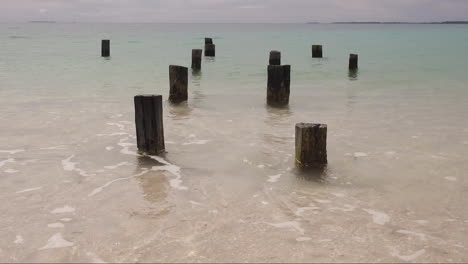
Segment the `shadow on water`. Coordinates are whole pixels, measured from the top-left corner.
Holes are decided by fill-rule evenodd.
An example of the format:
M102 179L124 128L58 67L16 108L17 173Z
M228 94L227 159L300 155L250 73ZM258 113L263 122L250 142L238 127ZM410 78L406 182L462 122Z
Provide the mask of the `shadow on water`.
M265 121L266 124L276 127L277 126L283 126L286 124L290 125L289 124L289 120L293 113L290 109L289 105L283 106L272 106L268 104L264 104L267 111L267 118Z
M201 83L203 75L201 70L198 70L192 69L192 79L191 77L192 85L195 87L199 88L201 85Z
M174 120L180 120L189 119L193 110L194 109L189 106L187 101L179 103L174 103L168 102L169 117Z
M353 70L349 70L348 72L348 76L349 80L354 81L358 80L359 70L357 69Z
M142 176L136 178L144 194L144 198L149 202L156 203L165 202L167 195L167 191L166 187L168 183L167 179L162 171L150 171ZM153 159L147 156L139 156L137 162L138 160L138 169L136 173L140 173L143 168L151 170L152 167L164 166L164 165ZM159 215L169 213L165 210L161 210L161 211L157 213Z
M330 176L331 172L328 167L322 168L298 168L296 167L293 171L296 176L299 180L314 182L322 184L327 184Z

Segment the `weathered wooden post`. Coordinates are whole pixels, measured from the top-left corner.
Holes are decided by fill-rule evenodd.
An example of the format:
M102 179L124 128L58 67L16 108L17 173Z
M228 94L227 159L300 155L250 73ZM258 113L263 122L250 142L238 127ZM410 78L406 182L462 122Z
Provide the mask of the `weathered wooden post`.
M213 42L212 38L205 38L205 45L208 44L213 44Z
M356 54L350 54L349 63L349 70L354 70L358 69L358 55Z
M215 57L215 44L205 44L205 56L208 57Z
M188 85L188 69L182 66L170 65L169 68L170 91L169 101L173 103L179 103L185 101L187 101L188 97L187 87Z
M163 123L163 118L162 95L138 95L134 97L135 115L136 131L138 151L143 154L156 155L163 153L165 151L165 147Z
M110 57L110 40L102 40L101 45L101 51L102 57Z
M199 71L201 69L202 51L201 49L193 49L192 52L192 63L191 68L196 71Z
M271 51L269 57L269 65L281 65L281 52L277 51Z
M326 147L327 135L327 125L323 124L316 124L300 123L296 124L295 131L295 152L296 166L300 168L324 168L327 164L327 151Z
M290 75L291 65L285 65L282 66L278 65L269 65L268 68L267 98L267 104L275 106L281 106L288 105L289 101L290 89Z
M313 45L312 48L312 57L315 58L322 58L323 56L322 45Z

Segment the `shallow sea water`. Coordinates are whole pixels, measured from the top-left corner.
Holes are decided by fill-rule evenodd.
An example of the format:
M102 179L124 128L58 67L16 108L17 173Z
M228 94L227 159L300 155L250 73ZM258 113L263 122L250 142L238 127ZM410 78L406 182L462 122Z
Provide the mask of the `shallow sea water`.
M461 25L266 25L40 24L0 24L0 213L0 262L388 262L468 262L467 158L468 154L468 51L468 27ZM218 57L203 60L201 75L189 74L189 101L179 106L164 103L164 123L167 154L160 157L141 157L136 152L133 95L155 93L168 97L168 64L190 66L191 48L202 48L205 36L214 37ZM300 122L315 122L328 124L328 167L323 174L303 174L294 168L294 125ZM266 106L266 68L269 50L281 50L283 63L292 65L290 106L282 110ZM360 70L354 77L347 73L347 59L351 51L360 54ZM100 59L100 41L104 38L111 38L111 59ZM324 44L324 59L311 59L311 44Z

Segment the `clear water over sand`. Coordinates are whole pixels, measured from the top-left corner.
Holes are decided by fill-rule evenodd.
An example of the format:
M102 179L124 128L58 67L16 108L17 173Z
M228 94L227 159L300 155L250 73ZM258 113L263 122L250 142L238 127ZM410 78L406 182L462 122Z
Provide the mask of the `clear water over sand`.
M468 154L468 27L460 25L188 25L1 24L0 32L0 262L7 262L150 262L352 262L367 261L390 262L468 262L467 158ZM141 157L136 154L133 100L135 94L158 93L168 98L168 64L190 66L191 48L202 48L205 36L213 37L217 47L217 58L203 60L202 75L189 75L189 102L176 107L165 102L164 115L167 154L163 157ZM294 169L294 125L299 122L328 123L328 169L321 175L305 175ZM278 109L266 107L266 68L269 50L282 50L283 63L292 65L290 108ZM360 70L356 76L348 76L347 61L350 52L360 54ZM104 38L111 38L111 59L100 59L100 41ZM311 44L324 44L324 59L311 59Z

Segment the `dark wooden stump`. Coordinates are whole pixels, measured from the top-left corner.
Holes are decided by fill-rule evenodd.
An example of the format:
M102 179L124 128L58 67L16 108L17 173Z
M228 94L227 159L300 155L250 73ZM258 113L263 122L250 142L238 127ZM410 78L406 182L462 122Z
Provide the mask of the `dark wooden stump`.
M179 103L185 101L187 101L188 97L188 93L187 89L188 83L188 68L181 66L169 65L170 92L169 101L173 103Z
M134 97L136 130L137 140L137 146L140 153L151 155L157 155L163 153L165 150L165 143L164 139L162 97L161 95L138 95Z
M213 44L205 44L205 56L210 57L215 57L215 45Z
M315 58L323 58L323 56L322 45L313 45L312 48L312 57Z
M327 164L327 151L326 147L327 135L327 125L323 124L314 124L300 123L296 124L295 131L295 136L296 166L300 168L324 168Z
M192 63L191 67L192 69L197 71L201 70L202 51L201 49L200 49L193 49L192 52Z
M269 65L268 68L267 98L267 104L274 106L283 106L289 104L290 86L290 75L291 65L285 65L281 66L277 65Z
M354 70L358 69L358 55L356 54L350 54L349 63L349 68L350 70Z
M271 51L269 57L269 65L281 65L281 52L277 51Z
M102 40L101 45L101 51L102 57L110 57L110 40Z
M205 45L208 44L213 44L213 42L212 38L205 38Z

